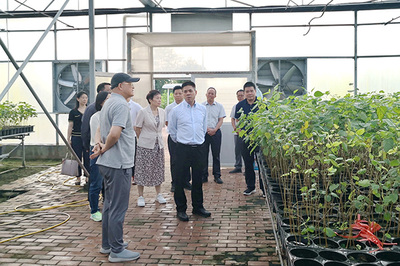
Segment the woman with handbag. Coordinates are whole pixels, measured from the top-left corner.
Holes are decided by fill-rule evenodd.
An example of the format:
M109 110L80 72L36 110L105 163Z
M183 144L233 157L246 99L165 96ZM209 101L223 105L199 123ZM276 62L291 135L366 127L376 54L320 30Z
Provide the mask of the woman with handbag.
M154 186L156 191L156 200L161 204L167 203L161 193L161 185L164 181L164 154L162 134L162 129L165 124L165 111L159 107L161 104L161 96L160 92L156 90L152 90L147 94L146 98L149 104L146 108L140 110L137 115L135 127L135 131L138 139L137 148L137 153L135 169L135 179L138 189L139 196L137 204L140 208L145 206L145 201L143 196L144 186Z
M80 91L76 97L76 108L72 109L69 114L68 123L69 121L68 127L67 138L73 149L76 154L81 161L83 156L85 160L89 160L89 156L87 152L83 148L83 144L81 136L81 131L82 117L85 111L88 100L88 96L86 92ZM76 185L80 185L81 168L78 166L78 172L77 179L75 183Z

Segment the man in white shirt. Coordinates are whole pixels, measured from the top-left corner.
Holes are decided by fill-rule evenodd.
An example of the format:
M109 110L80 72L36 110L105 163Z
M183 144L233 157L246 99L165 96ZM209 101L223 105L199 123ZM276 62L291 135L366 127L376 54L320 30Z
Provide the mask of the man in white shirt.
M207 132L205 136L205 140L207 159L207 163L204 170L203 178L203 182L208 182L208 158L209 148L211 144L212 155L213 159L213 163L212 172L214 177L214 181L219 184L222 184L220 165L220 154L222 138L222 134L220 128L222 126L223 120L226 117L224 108L221 104L215 101L216 95L216 89L213 87L208 88L206 93L207 101L202 104L206 106L207 112Z
M170 156L170 168L172 180L171 183L171 192L175 192L175 184L176 174L174 170L176 169L176 154L177 152L176 147L176 143L172 140L170 135L168 135L168 148ZM174 102L170 104L165 108L166 118L166 126L168 126L168 118L171 111L174 107L180 104L183 100L183 96L182 87L178 85L173 88L173 92ZM192 187L190 183L190 170L188 169L187 173L184 175L188 177L187 178L184 184L184 188L190 191Z
M238 133L235 132L234 135L235 155L235 162L234 166L235 168L228 173L241 173L242 171L242 158L241 154L242 142L238 140ZM233 107L230 115L231 119L231 124L233 128L234 131L236 131L236 121L235 117L236 107L236 103ZM241 89L236 92L236 94L238 102L242 101L245 98L243 89Z
M207 111L204 105L197 103L195 99L197 93L195 84L190 80L182 84L182 88L185 101L173 108L169 116L168 127L171 138L177 145L177 156L175 188L174 199L176 204L177 218L182 221L190 220L186 213L187 207L187 201L183 186L186 177L185 176L186 171L191 168L192 172L192 189L191 193L192 203L192 213L204 217L210 217L211 213L204 208L203 201L202 176L206 161L205 147L204 146L205 135L207 131Z

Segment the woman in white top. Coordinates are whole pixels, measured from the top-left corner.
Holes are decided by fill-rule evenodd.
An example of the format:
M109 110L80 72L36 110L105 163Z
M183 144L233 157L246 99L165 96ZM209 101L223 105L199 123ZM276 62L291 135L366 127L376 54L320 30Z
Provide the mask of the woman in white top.
M147 94L146 98L149 104L146 108L140 110L137 115L135 129L138 140L137 147L137 153L135 169L135 182L137 183L139 196L137 205L141 207L145 207L145 201L143 195L144 186L154 186L157 194L156 199L161 205L167 203L161 193L161 185L164 181L164 154L162 134L162 129L165 124L165 111L159 107L161 104L161 96L160 92L156 90L152 90Z
M94 159L90 159L90 167L89 190L89 200L91 212L90 218L94 221L98 222L102 220L102 215L98 206L99 200L99 195L102 188L103 178L100 173L97 164L97 157ZM100 111L105 102L110 96L109 92L103 91L96 96L96 100L95 105L97 112L91 116L90 121L90 130L91 134L90 147L90 154L94 153L91 151L95 145L95 135L100 122Z

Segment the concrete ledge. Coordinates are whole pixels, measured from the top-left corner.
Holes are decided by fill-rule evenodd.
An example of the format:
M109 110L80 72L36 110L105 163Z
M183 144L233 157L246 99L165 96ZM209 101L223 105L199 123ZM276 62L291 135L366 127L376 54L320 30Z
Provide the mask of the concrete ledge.
M61 159L65 157L68 148L64 145L25 145L25 155L27 160L36 159ZM0 154L9 153L16 145L6 145L8 144L0 146ZM22 158L22 148L18 147L11 155L10 153L10 158Z

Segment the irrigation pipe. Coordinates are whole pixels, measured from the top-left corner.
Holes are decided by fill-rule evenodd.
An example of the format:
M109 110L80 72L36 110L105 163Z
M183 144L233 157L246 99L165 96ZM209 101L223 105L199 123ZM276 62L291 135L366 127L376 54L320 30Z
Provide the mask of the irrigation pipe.
M44 229L18 236L0 241L0 244L5 243L5 242L14 240L27 236L39 233L52 229L61 225L65 223L70 219L70 215L68 213L60 212L55 212L53 213L43 213L39 214L29 217L13 222L2 224L0 224L0 226L2 225L6 225L19 222L24 220L43 215L44 214L62 214L67 216L67 219L66 219L60 223L57 224L46 228Z
M13 211L4 212L0 213L0 215L10 214L16 212L24 213L29 212L36 212L54 209L64 207L79 207L88 205L87 199L83 200L75 201L69 203L41 208L36 208L32 209L26 208L21 208L21 207L32 203L27 203L20 205L16 206ZM0 224L2 226L17 223L26 220L39 216L46 214L59 214L66 215L68 219L66 219L60 223L51 226L37 231L25 234L16 236L11 238L0 241L0 244L5 242L15 240L27 236L43 232L52 229L61 225L65 223L70 219L70 214L63 212L45 212L47 213L42 213L32 216L20 219L21 220ZM60 171L53 171L47 172L41 174L37 177L37 181L42 183L51 184L53 189L56 184L40 180L40 177L53 173L56 173ZM63 185L68 186L74 187L77 185L66 185L65 183L76 177L72 177L63 182ZM39 201L33 203L42 202L47 200ZM87 202L83 204L78 204L82 202Z

